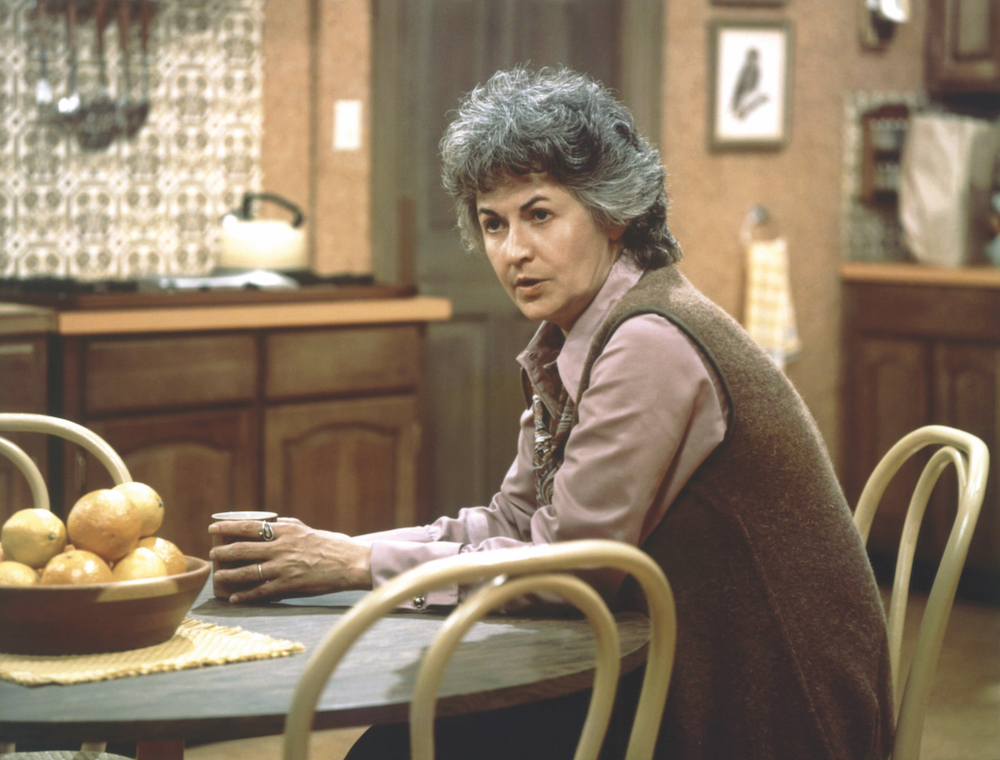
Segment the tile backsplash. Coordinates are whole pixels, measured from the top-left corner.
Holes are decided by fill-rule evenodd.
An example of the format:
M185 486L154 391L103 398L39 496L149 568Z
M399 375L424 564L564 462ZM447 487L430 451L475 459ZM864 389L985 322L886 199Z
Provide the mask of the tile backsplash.
M75 136L35 103L43 39L55 101L67 94L69 59L63 0L49 0L48 34L37 22L35 0L0 0L0 278L71 277L87 280L122 279L141 276L203 274L212 269L218 256L221 215L238 205L245 189L259 189L262 122L262 36L263 0L160 0L149 31L151 109L146 123L133 138L118 137L104 152L83 151ZM82 13L75 34L79 57L79 88L84 101L96 91L99 70L92 2L77 0ZM113 19L105 31L107 69L112 97L122 94L118 25ZM139 94L140 51L137 15L134 11L129 40L133 93Z

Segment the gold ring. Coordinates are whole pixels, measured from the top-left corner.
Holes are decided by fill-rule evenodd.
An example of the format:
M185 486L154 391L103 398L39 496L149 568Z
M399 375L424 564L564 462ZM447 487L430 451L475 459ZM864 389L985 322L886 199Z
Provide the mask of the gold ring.
M262 582L264 581L264 577L262 571L262 567L261 563L257 563L257 568L259 577Z

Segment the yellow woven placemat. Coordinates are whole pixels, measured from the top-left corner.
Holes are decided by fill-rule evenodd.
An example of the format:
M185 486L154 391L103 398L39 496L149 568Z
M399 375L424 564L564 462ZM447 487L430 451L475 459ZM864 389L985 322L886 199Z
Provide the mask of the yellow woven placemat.
M280 657L304 651L304 646L296 642L275 639L268 636L186 618L171 639L160 644L128 651L98 654L49 656L9 654L0 653L0 678L26 685L80 683L235 662Z

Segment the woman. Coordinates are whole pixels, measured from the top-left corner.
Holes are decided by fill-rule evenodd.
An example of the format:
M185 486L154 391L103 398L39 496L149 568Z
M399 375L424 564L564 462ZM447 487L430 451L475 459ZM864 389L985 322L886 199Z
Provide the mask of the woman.
M471 508L427 526L357 537L315 531L292 519L277 523L271 543L239 543L213 550L213 558L254 560L262 565L228 572L225 581L264 580L232 602L377 586L410 566L456 553L591 537L614 538L641 546L663 566L675 594L679 624L676 663L657 749L657 757L869 758L887 756L892 734L891 692L884 617L874 578L820 436L801 399L779 370L732 319L696 291L674 267L680 251L667 226L664 175L657 152L640 135L629 113L600 84L568 70L500 72L466 98L441 142L444 184L455 200L460 228L468 247L484 249L503 287L525 315L542 323L520 359L526 398L517 458L490 506ZM586 704L579 696L438 723L438 757L484 757L487 746L503 754L554 756L554 745L572 751ZM407 756L405 730L385 726L366 733L350 757ZM618 605L639 603L629 582L606 574L593 580ZM454 604L468 589L436 591L412 605ZM223 523L212 530L253 537L258 523ZM613 729L605 748L614 755L620 735ZM621 692L634 695L638 678L631 678Z

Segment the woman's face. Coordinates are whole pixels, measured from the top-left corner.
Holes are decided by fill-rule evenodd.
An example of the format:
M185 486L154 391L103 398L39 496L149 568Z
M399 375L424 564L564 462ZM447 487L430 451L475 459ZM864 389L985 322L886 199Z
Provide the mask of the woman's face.
M545 174L514 175L494 190L477 195L477 212L486 252L503 286L525 316L535 321L548 320L568 332L602 286L621 249L622 228L603 230L597 227L589 212L568 190Z

